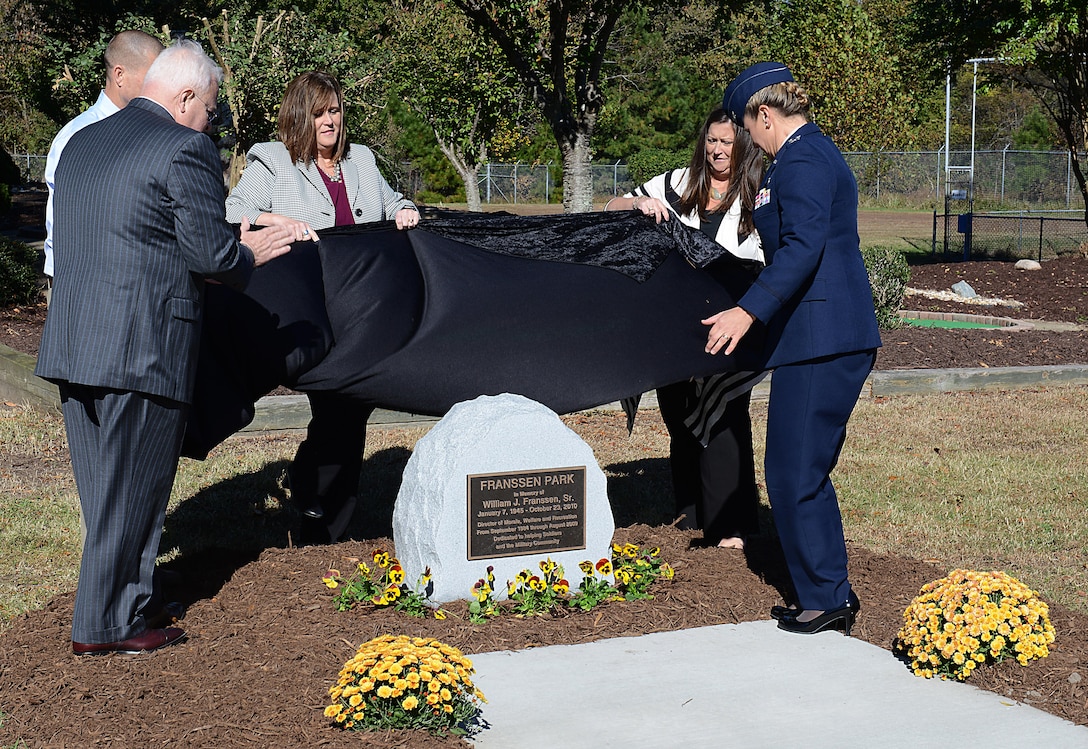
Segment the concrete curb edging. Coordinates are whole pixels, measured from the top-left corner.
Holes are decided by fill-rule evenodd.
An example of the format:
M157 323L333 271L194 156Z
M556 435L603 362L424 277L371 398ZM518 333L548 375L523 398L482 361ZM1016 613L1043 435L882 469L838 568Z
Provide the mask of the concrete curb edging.
M870 375L868 386L871 397L883 397L914 393L952 392L970 390L1006 390L1058 385L1088 385L1088 366L1078 365L1051 365L1047 366L987 368L888 370L876 371Z
M892 397L897 395L974 390L1009 390L1058 385L1088 385L1088 365L1051 365L1030 367L889 370L874 371L870 376L861 394L862 398ZM45 410L60 411L60 401L56 386L33 375L35 358L0 344L0 400ZM265 396L257 402L254 420L242 432L269 432L305 429L310 417L307 399L304 395ZM387 427L418 426L435 422L438 418L382 409L377 409L368 423ZM753 389L753 400L764 400L768 397L770 376ZM656 395L652 392L643 395L640 408L656 408ZM611 403L593 410L619 410L619 403Z

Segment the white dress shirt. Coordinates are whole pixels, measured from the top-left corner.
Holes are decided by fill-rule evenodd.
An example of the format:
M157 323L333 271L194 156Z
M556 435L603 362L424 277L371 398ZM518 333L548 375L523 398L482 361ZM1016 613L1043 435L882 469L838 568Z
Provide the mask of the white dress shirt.
M45 257L44 274L53 277L53 195L55 187L55 174L61 153L72 136L84 127L101 120L117 112L120 108L101 91L95 103L65 125L54 138L47 156L45 171L45 179L48 189L48 196L46 210L46 239L44 245Z

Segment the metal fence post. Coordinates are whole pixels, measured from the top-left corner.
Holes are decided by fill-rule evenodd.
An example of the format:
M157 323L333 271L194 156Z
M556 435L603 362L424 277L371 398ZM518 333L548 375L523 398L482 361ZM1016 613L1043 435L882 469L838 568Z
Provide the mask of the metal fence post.
M882 151L878 151L875 155L876 161L876 197L879 201L881 188L881 174L882 158L881 160Z
M1007 151L1011 144L1007 144L1002 151L1001 179L1000 184L1000 199L1002 203L1004 202L1005 192L1006 159Z
M1067 176L1066 199L1066 205L1067 211L1071 206L1071 171L1072 151L1067 153Z
M1040 263L1042 260L1042 250L1044 230L1045 217L1040 217L1038 253L1037 259Z

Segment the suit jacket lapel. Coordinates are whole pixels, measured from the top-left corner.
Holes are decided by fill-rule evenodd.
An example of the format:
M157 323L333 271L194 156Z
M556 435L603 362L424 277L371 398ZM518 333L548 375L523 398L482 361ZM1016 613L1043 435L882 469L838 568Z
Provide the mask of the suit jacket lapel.
M350 152L341 163L341 172L349 205L352 206L354 216L355 197L359 189L359 175L350 159Z
M301 169L301 173L310 184L314 187L316 191L331 208L332 201L326 188L315 160L311 160Z

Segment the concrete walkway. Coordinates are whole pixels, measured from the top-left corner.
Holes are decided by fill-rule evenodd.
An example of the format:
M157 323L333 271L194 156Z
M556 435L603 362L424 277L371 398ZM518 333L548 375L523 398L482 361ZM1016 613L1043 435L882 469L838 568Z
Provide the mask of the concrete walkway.
M471 655L477 673L475 681L488 700L481 713L487 727L472 740L480 749L700 749L704 747L795 747L799 749L870 747L916 749L956 747L1082 749L1088 746L1088 728L966 684L917 677L888 651L834 631L805 636L781 632L770 620L597 641L593 643Z

